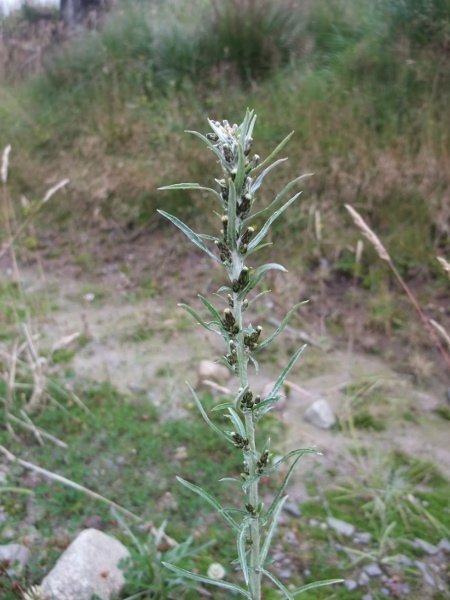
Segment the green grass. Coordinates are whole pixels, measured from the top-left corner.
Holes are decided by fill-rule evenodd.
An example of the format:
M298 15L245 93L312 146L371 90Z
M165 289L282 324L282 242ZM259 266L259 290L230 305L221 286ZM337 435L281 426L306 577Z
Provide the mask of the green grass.
M404 276L426 279L436 274L434 255L450 251L445 230L445 200L450 184L447 165L450 125L445 107L450 87L448 57L438 39L448 30L448 14L444 0L376 3L365 1L320 0L307 9L300 2L235 0L225 5L198 0L188 15L176 3L140 2L112 15L100 32L87 34L49 58L41 75L0 94L1 144L12 143L17 165L10 174L16 194L35 195L44 185L43 173L56 170L73 181L65 198L53 203L52 219L63 228L74 216L80 223L91 210L93 200L104 217L122 225L163 226L154 213L159 206L201 228L204 198L190 191L160 195L155 189L175 179L204 182L206 160L196 139L180 135L183 129L203 129L205 115L235 119L247 105L253 107L259 116L257 152L262 155L293 128L296 133L289 149L290 161L271 174L267 193L258 200L265 205L281 183L303 171L314 171L316 175L304 184L304 198L294 213L277 221L274 234L282 233L286 253L303 252L305 267L315 269L323 257L352 276L351 257L342 258L358 236L348 232L348 219L340 207L347 201L361 210L382 238ZM378 276L391 279L382 266L374 266L374 253L365 249L360 275L366 286L376 290ZM323 228L320 242L311 224L311 206L320 211ZM96 268L89 254L82 254L76 259L82 268ZM441 33L417 40L419 30ZM47 224L49 211L41 215Z

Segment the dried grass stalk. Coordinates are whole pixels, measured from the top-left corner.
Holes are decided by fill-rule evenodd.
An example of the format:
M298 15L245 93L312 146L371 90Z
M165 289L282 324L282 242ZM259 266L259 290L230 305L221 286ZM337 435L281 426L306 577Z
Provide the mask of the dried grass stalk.
M358 212L351 206L345 203L345 207L352 217L354 221L357 226L362 232L365 237L369 240L374 247L378 254L381 259L391 263L391 258L376 234L369 227Z

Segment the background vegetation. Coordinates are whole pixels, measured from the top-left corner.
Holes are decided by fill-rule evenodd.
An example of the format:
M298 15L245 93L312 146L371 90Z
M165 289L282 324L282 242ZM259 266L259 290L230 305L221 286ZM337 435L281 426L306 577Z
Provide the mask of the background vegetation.
M155 208L162 206L203 219L205 212L196 210L205 199L187 191L162 199L155 188L174 180L204 180L205 160L196 139L180 135L184 129L202 129L205 116L238 120L248 105L259 115L259 155L294 128L296 133L289 150L290 161L272 177L274 191L282 181L301 172L315 171L305 190L305 199L296 213L279 222L288 247L299 247L306 253L308 269L325 259L344 274L351 270L352 257L349 248L354 238L342 227L350 222L341 209L344 201L352 204L368 217L407 277L436 275L435 253L449 251L449 174L450 10L448 0L333 0L305 2L298 0L233 0L222 4L213 0L192 0L189 11L178 1L139 0L119 4L100 30L90 31L44 54L42 73L23 82L3 85L0 94L1 144L11 143L17 159L12 181L20 193L34 193L46 185L42 172L71 178L70 192L53 213L62 225L71 216L97 227L101 218L126 226L163 226L156 217ZM316 214L320 215L320 229L312 227Z

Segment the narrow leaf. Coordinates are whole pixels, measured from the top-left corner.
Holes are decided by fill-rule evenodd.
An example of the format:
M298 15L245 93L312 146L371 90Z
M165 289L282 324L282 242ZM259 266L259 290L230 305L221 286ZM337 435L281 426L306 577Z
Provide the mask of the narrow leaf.
M220 505L220 504L216 499L201 488L185 480L178 476L177 479L181 484L201 497L214 508L219 515L223 517L226 522L236 531L239 531L239 525L233 518L228 515L229 511Z
M258 170L264 167L284 148L291 138L294 133L294 131L292 131L275 149L266 159L255 168L255 170Z
M207 137L198 132L194 131L191 131L187 130L186 133L191 133L205 142L208 147L209 147L218 157L222 162L222 156L220 152L207 138Z
M264 518L268 519L273 512L279 500L282 496L287 485L289 481L290 477L302 455L298 455L291 466L286 474L280 487L279 488L276 496L266 513Z
M245 428L239 416L234 409L235 408L229 407L228 409L229 415L227 415L230 419L235 429L239 435L243 438L247 437L246 436Z
M250 306L258 299L262 296L271 292L271 290L266 290L259 293L250 301L248 306Z
M273 582L283 593L285 597L289 600L294 600L293 597L289 591L273 574L266 570L262 568L261 567L261 572Z
M198 235L194 233L191 229L176 217L162 210L158 209L159 213L168 219L177 227L199 248L211 257L215 261L221 264L219 259L210 251Z
M278 160L264 170L257 178L251 187L251 192L252 194L258 190L261 185L264 178L270 171L281 163L286 161L288 160L287 158L283 158Z
M245 518L241 525L241 530L239 533L237 540L237 547L239 560L240 564L244 577L245 582L248 587L249 580L249 570L247 562L246 549L247 530L250 525L251 519Z
M202 583L213 585L224 589L228 589L245 597L251 600L251 596L250 593L238 586L221 580L216 580L202 575L196 574L171 564L162 561L161 565L162 564L167 568L173 571L177 574L183 577Z
M310 173L299 176L290 182L278 193L270 204L256 213L247 218L244 222L246 225L248 221L252 220L252 221L273 208L285 195L296 183L306 177L313 175L313 173Z
M271 242L266 242L268 243L261 244L257 246L250 251L247 252L246 255L247 256L254 253L255 252L269 246L273 245L273 243Z
M287 314L275 332L261 343L257 347L254 351L254 354L258 352L273 341L283 330L290 320L295 311L302 305L307 302L300 302L293 307Z
M224 432L219 429L209 418L204 409L197 395L191 385L187 382L186 382L190 390L196 404L201 414L208 425L221 437L228 441L229 439Z
M245 297L247 293L253 289L259 282L262 278L265 273L270 270L278 270L283 272L287 272L286 268L281 265L277 263L269 263L264 265L263 265L256 269L251 278L247 286L240 295Z
M229 187L228 212L227 210L228 222L228 233L230 244L231 250L236 250L236 212L237 198L240 197L240 192L238 193L235 186L235 181Z
M179 302L178 306L181 307L192 315L197 322L199 324L208 330L215 333L220 334L220 332L213 328L214 327L210 326L214 324L220 327L220 323L218 323L214 321L209 323L203 320L194 309L187 305Z
M211 409L211 412L219 411L220 410L224 410L225 408L232 407L233 405L233 403L229 402L224 402L226 403L221 403L215 406Z
M207 299L200 295L198 295L198 297L212 315L217 322L220 327L222 328L221 323L221 317L219 313L218 312Z
M264 238L268 232L272 224L292 203L300 196L302 192L300 192L295 195L289 200L279 209L271 215L262 228L258 233L254 239L249 243L248 247L249 251L256 247Z
M249 359L253 364L254 365L256 374L260 373L259 372L259 365L258 361L251 356L249 356Z
M260 561L263 566L266 561L267 555L270 547L273 536L277 526L278 519L284 504L288 498L288 496L284 496L286 497L281 498L273 512L272 520L265 539L264 544L261 551L261 556Z
M243 186L244 176L245 161L244 150L240 141L238 151L238 159L237 172L234 183L234 186L238 194L240 195Z
M330 585L338 583L341 583L345 580L341 579L331 579L319 581L304 585L297 589L292 592L292 596L296 596L302 593L316 588Z
M210 192L214 194L218 198L221 203L222 199L218 192L212 188L202 186L197 183L179 183L177 184L173 184L168 186L164 186L158 189L162 191L181 190L202 190Z
M280 375L268 395L267 398L275 397L282 386L286 377L296 362L298 358L303 351L306 347L306 343L296 351L286 367L285 368Z

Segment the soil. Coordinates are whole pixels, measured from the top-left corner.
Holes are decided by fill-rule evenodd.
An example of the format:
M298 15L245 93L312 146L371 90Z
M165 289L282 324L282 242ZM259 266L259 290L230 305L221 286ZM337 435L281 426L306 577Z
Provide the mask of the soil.
M223 282L221 268L190 249L182 237L154 232L151 239L137 235L131 241L120 231L121 241L117 243L117 232L94 242L87 236L84 248L78 247L76 255L66 251L57 256L51 251L55 243L50 236L39 254L28 255L21 272L23 288L30 297L44 295L51 301L52 311L35 321L35 330L41 334L41 350L45 355L57 343L75 333L83 334L86 344L78 348L69 364L77 379L107 381L128 394L145 393L152 402L165 405L169 414L181 414L191 407L184 380L198 386L197 366L201 359L219 359L223 351L221 338L201 328L177 304L180 300L200 309L196 294L197 289L210 298ZM270 332L285 310L311 293L314 302L300 310L278 342L263 358L260 375L254 384L256 392L275 379L297 347L308 337L312 342L289 375L290 385L287 399L276 414L286 423L285 449L314 446L322 451L323 457L311 462L324 476L339 466L339 471L351 472L353 457L347 450L352 446L377 448L381 454L394 448L435 464L450 477L449 422L434 414L436 408L447 403L448 373L438 353L429 344L422 361L432 364L432 371L420 385L404 365L409 348L404 349L404 339L367 330L361 291L356 302L345 302L342 281L325 280L316 274L299 284L301 271L294 268L284 277L296 283L289 286L276 276L269 283L276 293L262 297L258 312L249 316ZM304 420L305 409L316 397L328 400L342 427L329 430L317 429ZM376 419L383 420L383 431L351 430L349 415L362 406ZM343 330L333 336L327 327L327 316L339 312ZM297 479L291 492L295 498L302 499L305 489ZM434 298L434 309L441 314L445 298ZM77 260L83 251L89 256L92 264ZM57 364L50 368L64 372L68 365ZM1 267L4 274L11 270L5 262ZM233 390L235 383L230 381L225 383ZM347 281L347 293L353 284Z

